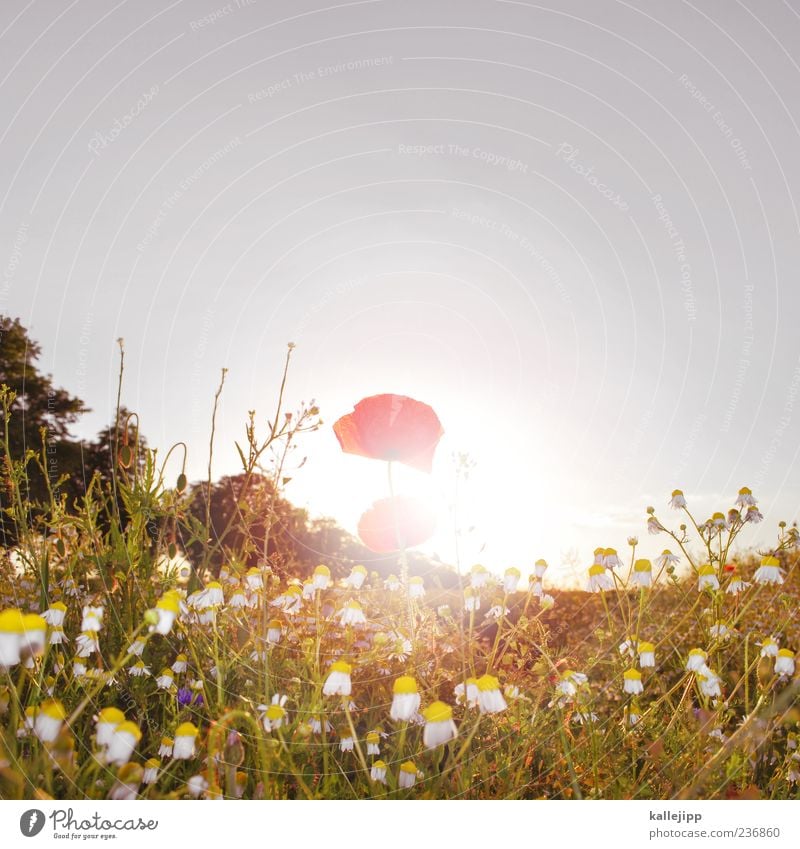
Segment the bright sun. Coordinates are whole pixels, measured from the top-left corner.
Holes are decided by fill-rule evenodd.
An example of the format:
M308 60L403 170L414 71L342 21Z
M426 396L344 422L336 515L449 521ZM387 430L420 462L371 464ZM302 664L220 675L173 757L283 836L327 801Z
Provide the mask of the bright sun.
M431 475L395 463L393 473L395 494L414 496L424 501L437 516L437 533L419 549L455 566L458 558L464 571L478 561L498 575L511 565L521 569L525 577L537 559L544 558L549 562L551 581L567 584L576 578L561 566L569 533L558 506L564 503L558 485L535 470L544 468L532 439L498 432L498 422L462 411L451 420L462 425L448 427L449 416L440 413L446 429L437 451ZM350 532L355 532L359 518L373 501L389 496L385 463L343 454L331 430L325 427L316 440L308 462L288 494L316 514L332 516ZM458 455L467 450L470 466L467 478L457 474ZM440 405L445 409L461 406L455 403ZM477 446L477 451L464 447Z

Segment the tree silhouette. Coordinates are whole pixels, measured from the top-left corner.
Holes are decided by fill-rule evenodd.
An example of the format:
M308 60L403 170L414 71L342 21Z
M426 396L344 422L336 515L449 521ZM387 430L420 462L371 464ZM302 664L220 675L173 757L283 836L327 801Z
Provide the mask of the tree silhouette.
M18 319L0 316L0 383L8 387L16 397L9 409L9 421L0 425L8 427L8 459L24 462L25 472L22 488L31 524L51 498L65 501L68 511L84 495L94 476L99 475L104 486L111 486L117 441L127 442L131 449L131 462L143 463L146 440L138 432L138 421L122 406L117 417L90 442L73 439L69 429L88 408L82 400L53 385L52 376L41 373L36 363L42 350ZM4 503L6 488L0 488L0 544L9 547L17 541L17 531Z
M0 316L0 383L8 387L16 396L9 410L9 420L0 423L8 432L8 453L11 458L25 461L26 476L23 484L27 502L33 505L44 503L49 499L49 487L58 489L63 475L72 476L80 458L80 444L70 439L69 428L88 409L80 399L53 385L52 376L41 372L36 364L41 352L40 346L32 340L18 318ZM14 543L16 535L5 509L4 494L0 491L0 539L6 546ZM33 462L29 452L40 454L40 463Z

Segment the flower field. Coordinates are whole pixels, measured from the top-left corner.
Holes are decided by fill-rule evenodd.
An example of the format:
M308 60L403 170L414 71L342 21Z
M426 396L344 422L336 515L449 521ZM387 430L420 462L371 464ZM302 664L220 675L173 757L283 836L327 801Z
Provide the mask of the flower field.
M397 551L400 569L388 576L358 563L324 562L306 571L274 554L253 559L253 544L230 548L186 512L186 475L168 481L158 454L129 442L123 427L111 486L90 486L80 505L67 505L54 490L48 503L26 502L24 480L35 455L17 459L4 449L4 503L19 537L0 562L0 797L5 799L376 798L560 799L797 798L800 773L798 682L794 651L799 641L798 531L781 524L771 550L737 556L732 547L743 528L762 519L755 496L745 486L709 518L693 515L690 497L675 489L660 511L648 507L642 531L664 539L663 554L652 560L642 558L635 538L618 550L600 545L587 565L584 591L550 587L546 562L535 559L495 575L479 565L462 565L447 586L437 574L411 574L407 549L426 538L427 516L393 490L391 469L397 461L428 471L442 428L430 407L400 396L374 396L334 426L343 450L387 463L389 492L363 514L361 536L376 551ZM240 453L246 477L272 456L271 473L280 481L287 447L322 423L313 404L287 415L280 402L263 438L251 419ZM186 576L177 567L176 527L189 528L205 556ZM242 499L232 520L246 528L271 507ZM13 395L3 390L5 426L13 416Z

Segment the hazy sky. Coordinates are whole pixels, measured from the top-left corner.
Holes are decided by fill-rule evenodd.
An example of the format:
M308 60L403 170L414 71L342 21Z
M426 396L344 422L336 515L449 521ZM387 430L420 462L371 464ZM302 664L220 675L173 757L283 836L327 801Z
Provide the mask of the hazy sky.
M468 495L474 530L464 552L497 570L547 557L557 573L563 552L576 548L582 567L596 544L624 547L628 533L639 533L649 554L665 546L643 532L644 507L652 502L666 518L668 492L680 485L702 516L728 506L743 483L759 494L766 521L746 541L770 540L776 520L798 518L800 427L800 224L794 195L800 182L800 2L566 0L538 4L524 0L368 0L327 5L316 0L4 1L0 7L0 162L0 311L19 316L43 347L42 366L94 408L77 431L88 437L111 419L114 403L118 336L127 340L125 404L138 412L152 446L188 440L190 478L204 475L212 398L222 365L230 369L220 411L215 475L238 470L234 447L249 408L265 419L272 409L286 342L296 342L289 401L316 397L328 425L365 395L388 391L412 395L434 406L447 430L432 478L409 472L401 487L440 499L443 529L431 547L447 560L453 553L446 506L452 480L451 451L468 451L477 464ZM302 443L309 460L289 485L289 497L352 528L362 510L385 492L381 465L342 454L328 426Z

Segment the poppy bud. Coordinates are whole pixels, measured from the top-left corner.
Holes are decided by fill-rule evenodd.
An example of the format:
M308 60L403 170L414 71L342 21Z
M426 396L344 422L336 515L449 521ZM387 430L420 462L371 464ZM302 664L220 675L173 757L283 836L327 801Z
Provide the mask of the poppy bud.
M174 559L177 554L177 547L174 542L169 544L168 549L168 555L170 559Z
M126 469L131 467L133 459L133 453L131 447L124 443L119 449L118 460L121 467Z
M233 730L228 734L223 754L225 763L235 766L239 766L244 762L245 756L244 748L241 736L238 731Z
M759 685L763 688L767 687L772 679L773 673L772 660L768 657L760 657L757 668L757 677Z
M186 474L182 473L177 477L176 487L176 491L178 494L182 494L186 491L187 485L187 479Z

